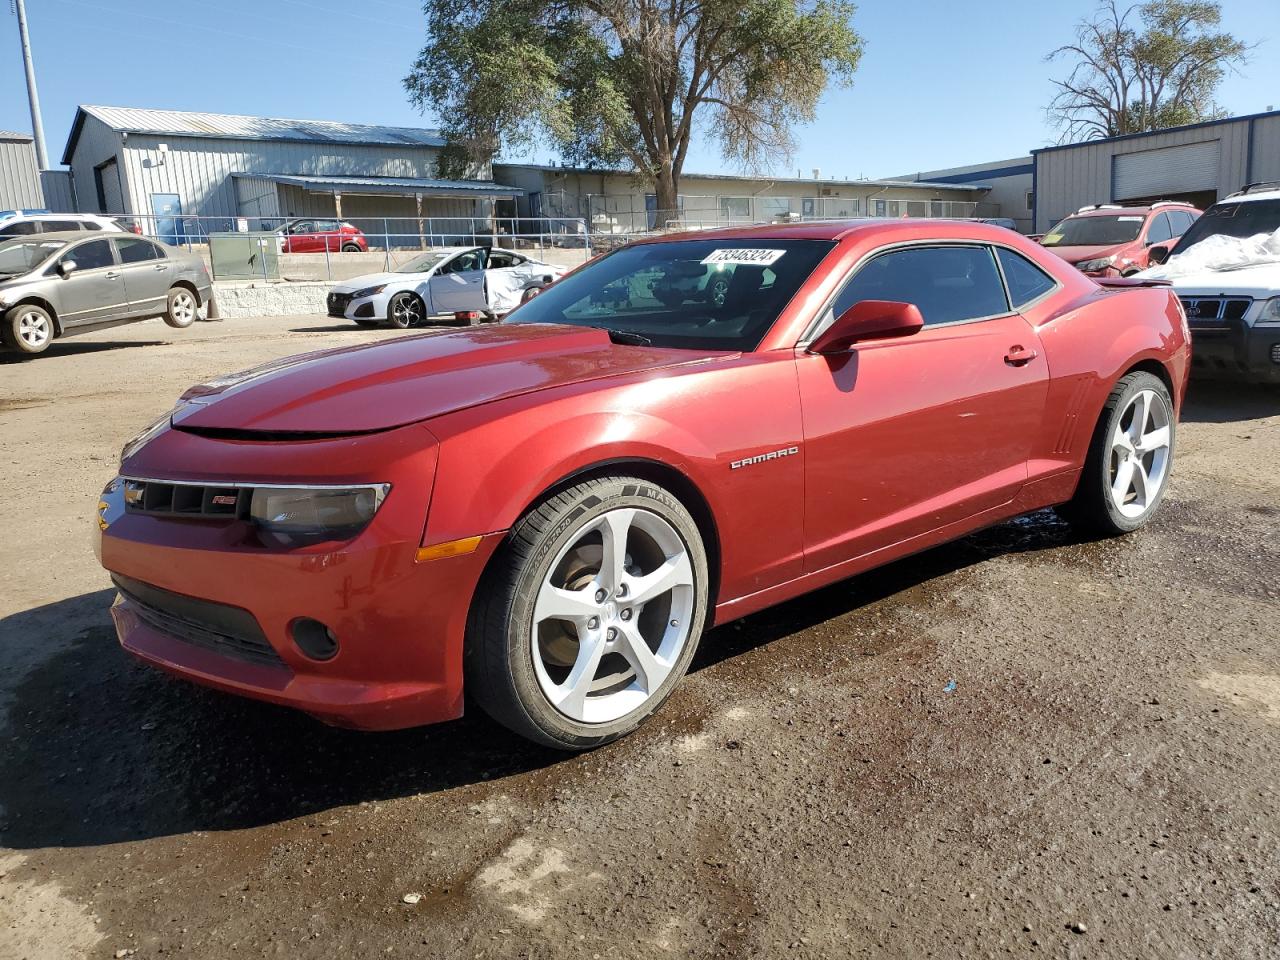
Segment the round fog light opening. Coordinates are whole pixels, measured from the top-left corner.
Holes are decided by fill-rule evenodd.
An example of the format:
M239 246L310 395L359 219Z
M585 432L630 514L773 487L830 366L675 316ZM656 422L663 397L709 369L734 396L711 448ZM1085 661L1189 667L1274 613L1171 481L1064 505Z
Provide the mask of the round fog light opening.
M318 620L306 617L295 619L289 627L294 643L303 654L312 660L323 661L332 659L338 653L338 641L332 630Z

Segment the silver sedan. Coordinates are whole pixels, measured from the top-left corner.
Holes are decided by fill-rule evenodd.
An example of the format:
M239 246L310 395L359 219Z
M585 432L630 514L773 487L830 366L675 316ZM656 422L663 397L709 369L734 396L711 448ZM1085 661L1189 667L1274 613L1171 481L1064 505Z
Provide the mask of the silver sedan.
M212 281L202 258L150 239L126 234L93 234L66 232L18 237L0 242L0 341L10 349L26 355L41 354L55 337L72 335L104 326L160 316L172 327L188 327L196 318L198 309L210 299Z

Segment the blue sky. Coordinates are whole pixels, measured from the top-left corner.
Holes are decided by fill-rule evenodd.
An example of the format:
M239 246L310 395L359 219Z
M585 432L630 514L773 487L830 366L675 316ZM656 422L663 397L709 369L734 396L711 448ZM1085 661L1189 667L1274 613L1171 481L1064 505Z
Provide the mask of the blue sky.
M414 0L26 0L51 159L59 159L77 102L417 126L433 123L409 106L400 83L422 42L423 18ZM965 4L936 0L865 0L854 20L868 45L853 87L827 92L814 123L797 130L798 154L780 175L818 167L829 177L870 177L1012 157L1056 140L1042 110L1052 95L1049 78L1064 68L1043 62L1046 52L1070 38L1073 23L1094 8L1093 0L997 0ZM1224 0L1225 27L1259 48L1242 75L1229 77L1220 89L1220 104L1234 115L1280 107L1280 4L1275 0ZM0 7L0 129L30 130L15 21L5 0ZM693 150L685 168L692 173L731 169L709 143ZM543 149L529 159L550 160L553 154Z

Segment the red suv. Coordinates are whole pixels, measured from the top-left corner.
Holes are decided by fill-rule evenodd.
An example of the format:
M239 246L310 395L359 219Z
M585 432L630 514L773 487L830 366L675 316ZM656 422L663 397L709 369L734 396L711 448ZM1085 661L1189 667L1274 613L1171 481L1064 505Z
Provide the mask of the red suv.
M1139 206L1096 205L1083 208L1062 220L1040 239L1041 244L1088 275L1094 277L1131 275L1149 266L1148 252L1151 246L1158 244L1169 246L1187 230L1201 212L1190 204L1172 201L1160 201L1152 204Z
M288 222L280 231L280 252L285 253L334 252L367 252L368 244L364 234L352 224L334 219L302 219Z

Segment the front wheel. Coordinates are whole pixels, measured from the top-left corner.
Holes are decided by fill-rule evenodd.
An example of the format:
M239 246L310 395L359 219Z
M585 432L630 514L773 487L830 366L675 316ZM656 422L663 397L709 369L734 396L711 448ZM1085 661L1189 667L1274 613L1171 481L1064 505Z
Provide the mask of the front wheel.
M198 305L194 294L184 287L174 287L169 290L164 317L164 321L170 326L176 328L185 328L190 326L196 318Z
M1095 534L1112 536L1130 532L1147 523L1164 497L1172 464L1176 429L1172 400L1167 387L1157 376L1139 370L1122 377L1109 396L1095 431L1077 491L1072 501L1057 509L1073 525Z
M33 304L21 304L7 311L0 327L0 338L7 347L24 355L30 356L45 352L54 337L55 327L52 317L46 310Z
M542 501L518 522L482 586L468 626L466 665L467 690L490 715L514 731L537 742L569 751L593 748L631 732L667 699L694 655L708 610L708 562L699 530L685 507L669 491L633 476L586 480Z
M357 245L352 243L350 244L344 244L341 248L341 252L354 253L362 252L360 247Z
M392 296L389 302L387 318L389 323L394 327L404 329L420 324L425 318L425 308L423 302L416 294L409 292L401 292Z

